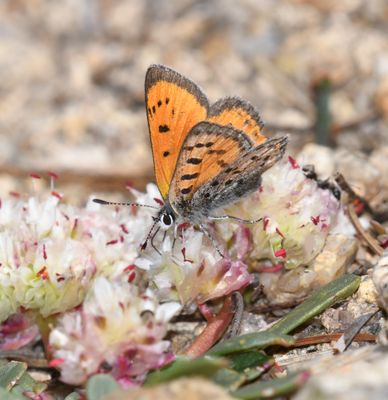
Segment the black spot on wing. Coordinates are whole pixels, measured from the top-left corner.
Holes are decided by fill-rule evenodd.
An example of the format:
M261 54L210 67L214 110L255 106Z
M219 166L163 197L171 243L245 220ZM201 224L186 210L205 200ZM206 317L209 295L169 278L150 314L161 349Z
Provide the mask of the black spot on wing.
M187 161L188 164L198 165L199 164L202 162L202 159L198 158L189 158Z
M168 157L170 154L170 152L168 151L164 151L163 153L163 157Z
M196 173L190 174L186 174L181 177L181 180L191 180L196 178L200 175L199 174L197 171Z
M159 108L160 106L161 108L162 102L160 99L157 104Z
M224 168L228 166L228 164L223 160L217 160L217 164L221 167Z
M217 150L211 149L207 151L207 154L210 154L208 155L213 154L224 155L226 152L226 150L222 149Z
M192 186L189 187L181 189L181 193L183 194L187 194L191 192L192 188Z
M170 131L170 127L169 129L168 125L164 124L165 125L159 125L159 131L160 133L164 133Z

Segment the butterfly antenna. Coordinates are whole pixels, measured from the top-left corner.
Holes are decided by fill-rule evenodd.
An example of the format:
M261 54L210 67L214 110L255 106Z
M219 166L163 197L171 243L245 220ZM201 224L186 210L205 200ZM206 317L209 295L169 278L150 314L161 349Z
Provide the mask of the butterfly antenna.
M107 201L100 199L94 198L92 201L98 204L105 205L109 205L128 206L132 206L150 208L155 209L159 209L160 207L153 206L149 205L136 203L130 202L113 202Z

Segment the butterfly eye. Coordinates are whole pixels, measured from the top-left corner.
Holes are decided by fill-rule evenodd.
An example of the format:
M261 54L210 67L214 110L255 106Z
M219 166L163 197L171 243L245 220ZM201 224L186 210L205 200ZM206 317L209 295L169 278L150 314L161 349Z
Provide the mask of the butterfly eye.
M173 218L171 214L163 214L160 220L160 224L162 229L167 230L173 223Z

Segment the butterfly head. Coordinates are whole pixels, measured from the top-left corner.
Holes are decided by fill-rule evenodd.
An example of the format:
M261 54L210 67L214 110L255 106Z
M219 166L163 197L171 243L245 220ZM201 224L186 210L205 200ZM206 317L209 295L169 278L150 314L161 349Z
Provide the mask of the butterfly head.
M168 231L170 227L174 225L176 219L176 215L174 211L171 206L167 203L160 210L156 219L158 223L160 228L164 231Z

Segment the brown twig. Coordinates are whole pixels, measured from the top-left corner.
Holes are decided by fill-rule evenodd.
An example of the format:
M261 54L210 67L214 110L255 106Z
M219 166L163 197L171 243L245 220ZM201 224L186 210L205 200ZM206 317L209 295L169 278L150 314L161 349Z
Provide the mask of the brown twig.
M223 335L232 320L233 316L233 304L231 296L228 296L225 300L222 308L220 312L209 321L207 326L197 338L193 342L187 350L186 349L185 355L192 357L198 357L202 355L214 345Z
M376 305L371 312L364 314L360 316L348 327L337 341L334 348L337 352L341 352L345 351L354 340L356 336L359 332L367 323L379 310Z
M348 211L348 215L353 225L357 232L372 251L376 254L380 256L382 256L383 252L383 248L378 244L377 240L372 237L369 233L365 231L361 225L359 220L354 209L354 207L352 204L348 204L347 211Z
M334 178L337 183L341 189L349 195L349 201L351 202L356 200L360 202L364 207L365 211L366 211L371 214L374 215L374 211L370 205L369 204L367 200L360 196L355 193L348 183L345 178L342 174L338 172L338 173L335 174Z
M48 368L49 364L46 358L41 357L33 351L23 349L23 351L17 350L2 350L0 353L0 359L8 359L15 360L27 363L29 367L38 368Z
M312 336L296 339L294 346L296 347L300 347L332 342L333 341L337 341L344 333L331 333L327 334ZM368 333L359 333L354 336L353 341L360 342L375 342L377 339L376 335Z

